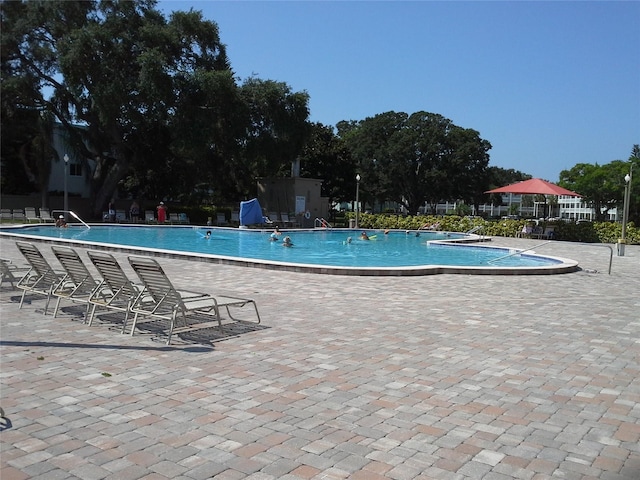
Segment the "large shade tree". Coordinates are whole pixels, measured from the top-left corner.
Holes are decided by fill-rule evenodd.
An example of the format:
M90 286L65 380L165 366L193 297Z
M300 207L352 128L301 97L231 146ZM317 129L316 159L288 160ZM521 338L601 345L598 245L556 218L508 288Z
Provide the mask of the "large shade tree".
M622 206L624 185L624 162L617 160L604 165L580 163L568 170L560 171L560 185L571 190L580 192L585 202L593 209L596 221L606 221L608 212L613 208Z
M489 160L488 152L491 147L488 141L482 139L477 131L460 127L441 115L421 111L410 115L400 112L388 112L354 123L343 123L339 131L359 170L363 172L365 199L369 196L381 201L394 201L402 204L412 213L425 203L434 205L444 200L463 200L474 201L486 187L486 170Z
M299 158L301 164L300 173L302 177L323 179L321 195L328 198L330 203L348 201L352 200L355 189L356 168L347 150L335 133L333 128L319 123L313 123L311 127L310 137L306 143Z
M581 193L586 203L594 209L596 219L600 221L606 220L608 212L613 208L617 208L621 210L624 206L625 177L631 173L631 185L629 211L629 220L640 224L640 188L638 180L640 168L640 145L634 145L628 161L615 160L603 165L580 163L568 170L563 170L560 174L560 185L564 187ZM632 180L635 171L635 184Z
M251 79L242 86L237 85L215 23L204 19L199 11L173 12L167 20L158 9L154 0L104 0L100 1L2 2L3 75L2 93L11 92L14 105L51 112L67 131L68 143L91 176L94 214L99 213L118 188L137 196L178 198L201 182L238 195L247 192L252 178L277 171L297 155L305 139L308 113L306 93L291 92L285 84Z

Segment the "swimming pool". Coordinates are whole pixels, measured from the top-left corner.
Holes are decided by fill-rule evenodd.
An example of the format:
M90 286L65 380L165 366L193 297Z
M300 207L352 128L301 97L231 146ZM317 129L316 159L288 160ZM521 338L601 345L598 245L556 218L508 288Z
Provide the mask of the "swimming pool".
M439 232L392 231L385 235L382 231L366 230L372 240L360 240L358 231L344 229L324 230L297 230L283 231L280 240L288 234L295 246L285 249L280 241L270 242L271 230L263 230L183 226L95 225L89 228L73 225L65 229L39 225L0 229L0 234L50 242L70 244L88 248L111 249L128 252L181 257L194 260L322 273L360 275L423 275L435 273L483 273L487 274L562 273L575 270L578 263L571 260L519 252L511 249L458 243L474 237L466 234ZM210 238L205 237L207 230L211 232Z

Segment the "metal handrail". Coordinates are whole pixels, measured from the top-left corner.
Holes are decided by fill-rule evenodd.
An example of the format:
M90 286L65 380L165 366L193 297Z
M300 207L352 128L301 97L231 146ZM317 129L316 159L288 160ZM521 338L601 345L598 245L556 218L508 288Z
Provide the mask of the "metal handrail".
M525 252L529 251L547 244L552 243L551 241L547 241L547 242L542 243L528 248L523 250L518 250L517 252L511 253L507 255L490 260L486 263L491 263L517 255L519 255Z
M482 225L478 225L465 232L465 234L472 234L476 232L484 229L484 226Z
M314 221L314 228L320 227L323 228L327 228L331 229L333 228L330 223L323 218L320 218L316 217Z
M608 272L609 276L611 273L612 266L613 252L613 248L611 245L603 244L598 244L581 242L580 245L588 246L601 247L609 248L610 252L610 256Z
M505 256L490 260L486 263L491 263L503 259L520 254L525 252L554 242L550 241L542 243L523 250L518 251ZM610 257L609 261L608 274L611 275L613 254L613 246L605 244L601 244L587 243L581 242L580 245L609 248L610 252Z
M74 217L88 229L92 228L91 227L79 217L76 213L72 211L58 210L52 210L52 213L56 212L67 213L68 213Z

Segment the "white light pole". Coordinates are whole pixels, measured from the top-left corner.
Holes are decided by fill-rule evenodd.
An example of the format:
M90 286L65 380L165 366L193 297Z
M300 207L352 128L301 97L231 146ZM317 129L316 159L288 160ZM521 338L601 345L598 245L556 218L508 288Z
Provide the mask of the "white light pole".
M631 190L632 172L633 164L631 164L630 172L624 177L625 183L625 187L623 209L622 228L622 232L621 237L618 244L618 256L625 256L626 234Z
M355 224L355 228L358 229L359 227L359 183L361 179L361 178L360 174L357 174L356 177L357 184L356 185L356 209Z
M69 157L66 153L63 158L65 163L64 170L64 197L63 204L64 216L66 222L67 220L67 213L69 209L68 206L68 190L67 185L68 167Z

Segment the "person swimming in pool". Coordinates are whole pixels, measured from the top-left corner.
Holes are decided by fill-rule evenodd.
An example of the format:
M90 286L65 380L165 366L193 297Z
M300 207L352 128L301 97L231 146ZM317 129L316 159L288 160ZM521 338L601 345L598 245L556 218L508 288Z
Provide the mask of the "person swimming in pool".
M370 239L366 232L363 231L360 236L360 239L363 240L367 241L370 240Z
M270 237L270 241L274 241L272 242L278 241L281 234L281 233L278 227L276 226L274 230L271 234Z
M206 239L210 239L211 237L211 231L207 231L205 237Z
M284 240L283 238L282 246L287 247L291 247L294 245L291 240L289 236L285 236Z

